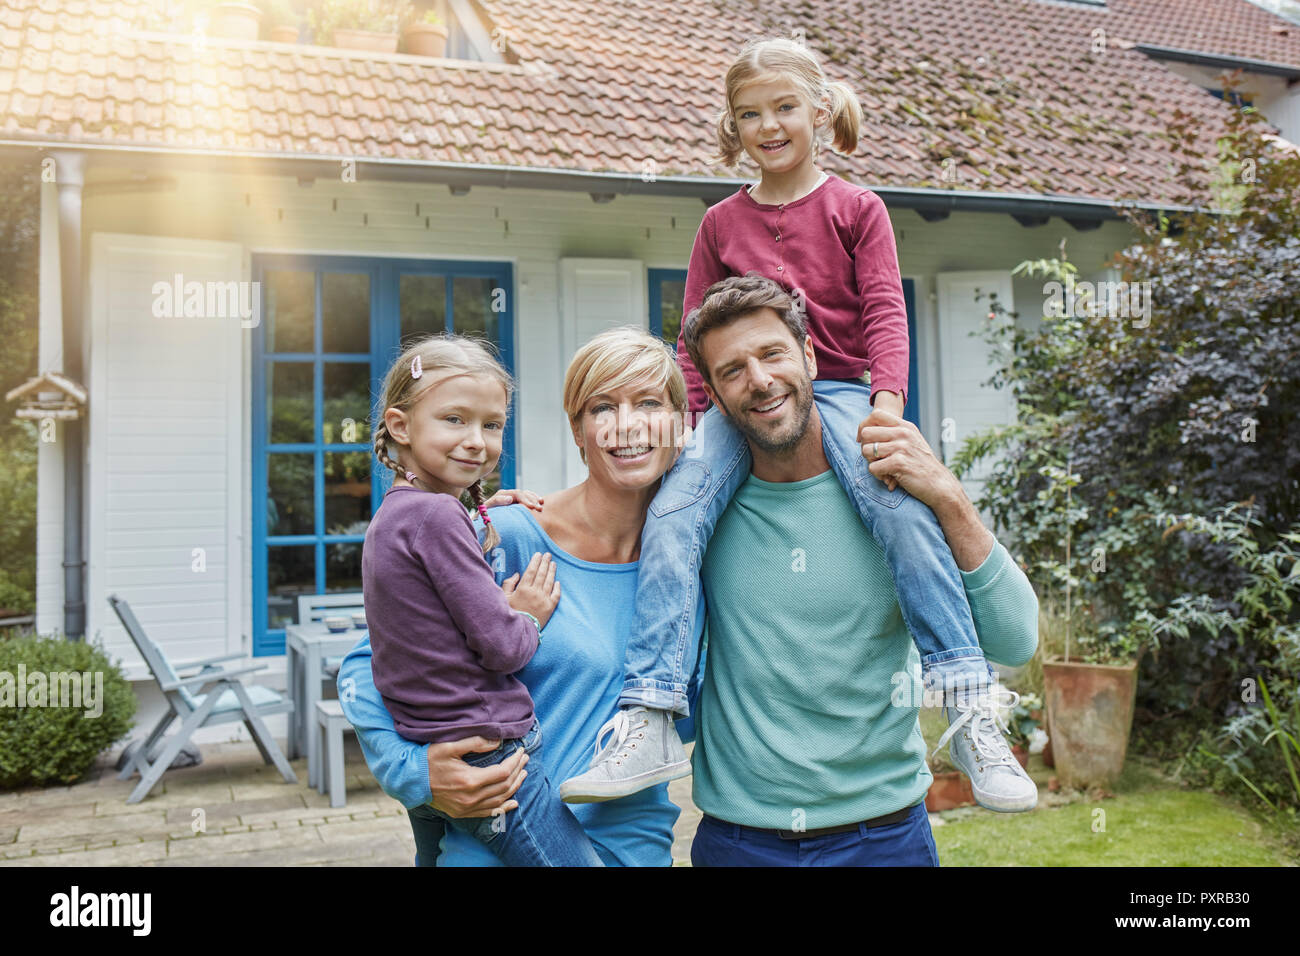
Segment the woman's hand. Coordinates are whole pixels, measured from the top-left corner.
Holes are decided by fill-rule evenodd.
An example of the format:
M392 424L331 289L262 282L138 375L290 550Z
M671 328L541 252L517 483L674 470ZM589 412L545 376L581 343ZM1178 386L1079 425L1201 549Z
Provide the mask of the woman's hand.
M490 507L502 506L516 503L523 504L533 510L541 512L544 499L531 491L511 489L499 491L484 502L485 506Z
M514 610L528 613L535 617L540 627L545 627L560 598L560 585L555 576L556 572L554 560L549 553L535 553L524 573L513 575L502 583L502 588L510 605Z
M433 807L448 816L457 818L493 816L495 811L503 813L517 808L517 801L509 799L518 789L527 773L524 767L529 759L522 747L499 765L483 768L475 767L459 758L466 753L491 751L501 744L501 740L490 740L477 736L456 741L428 745L428 765Z

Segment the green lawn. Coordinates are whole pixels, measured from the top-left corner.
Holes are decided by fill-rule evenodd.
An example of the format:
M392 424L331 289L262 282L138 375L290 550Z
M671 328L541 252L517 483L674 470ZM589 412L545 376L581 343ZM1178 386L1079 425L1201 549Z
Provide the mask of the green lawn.
M1102 799L1082 793L1049 793L1046 783L1053 773L1035 756L1028 767L1040 788L1040 807L1026 814L1000 814L973 807L944 812L932 830L943 866L1002 866L1025 865L1074 866L1297 866L1296 854L1285 846L1281 825L1262 820L1234 801L1211 793L1184 789L1162 776L1155 766L1131 754L1113 795ZM923 719L923 731L931 742L939 723Z

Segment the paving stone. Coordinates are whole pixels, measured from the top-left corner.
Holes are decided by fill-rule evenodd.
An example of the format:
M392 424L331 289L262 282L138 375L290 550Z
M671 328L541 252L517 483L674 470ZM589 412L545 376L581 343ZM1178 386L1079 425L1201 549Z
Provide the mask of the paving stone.
M151 860L165 859L167 855L167 843L163 841L150 841L126 846L117 846L110 848L78 852L50 853L17 860L9 859L0 861L0 866L12 866L19 865L42 866L108 867L138 865Z
M19 841L24 842L51 841L60 838L68 838L84 835L86 841L95 840L114 839L114 834L130 834L142 832L157 832L161 835L167 828L163 812L158 811L151 814L127 815L106 818L91 816L78 817L24 825L19 832Z
M0 827L0 847L6 844L15 843L18 832L18 827Z
M220 835L207 834L196 840L173 841L170 847L169 859L187 859L195 861L199 865L204 865L204 858L219 854L224 855L245 853L262 849L300 847L304 845L321 843L321 839L315 828L276 829Z

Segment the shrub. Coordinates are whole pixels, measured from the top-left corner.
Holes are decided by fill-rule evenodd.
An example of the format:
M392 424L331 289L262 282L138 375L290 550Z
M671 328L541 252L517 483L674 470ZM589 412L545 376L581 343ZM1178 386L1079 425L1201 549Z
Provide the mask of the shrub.
M85 774L99 753L126 735L130 731L137 704L133 690L120 670L97 645L29 634L0 641L0 787L11 788L29 785L47 786L72 783ZM18 706L21 693L23 706Z
M1231 602L1249 574L1230 560L1229 543L1155 520L1162 513L1211 515L1236 502L1252 501L1258 522L1254 535L1262 552L1270 548L1300 517L1300 153L1258 129L1259 116L1235 110L1218 158L1234 189L1199 202L1202 207L1229 202L1230 213L1133 219L1139 240L1115 259L1124 281L1150 284L1150 315L1137 322L1127 309L1050 315L1033 328L1018 327L995 301L988 333L1002 358L995 384L1012 389L1019 409L1016 424L979 435L960 452L957 466L995 457L980 503L1011 539L1040 595L1062 597L1068 588L1081 622L1077 636L1083 660L1130 659L1153 634L1144 615L1160 618L1179 597L1202 596L1220 606ZM1237 685L1242 675L1272 672L1279 649L1258 634L1192 625L1186 638L1172 640L1142 659L1138 697L1140 724L1216 726L1245 713ZM1023 266L1066 283L1074 270L1063 257ZM1181 117L1170 131L1177 143L1195 142ZM1182 173L1206 160L1188 155Z

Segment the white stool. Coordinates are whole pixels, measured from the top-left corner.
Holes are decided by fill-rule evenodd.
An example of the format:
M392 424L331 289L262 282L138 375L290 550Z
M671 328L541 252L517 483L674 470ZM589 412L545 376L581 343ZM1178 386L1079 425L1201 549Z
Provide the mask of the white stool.
M328 788L331 808L346 806L346 780L344 770L343 732L355 730L343 713L340 702L336 699L316 701L316 719L318 738L317 754L323 758L315 776L315 785L318 792L324 794Z

